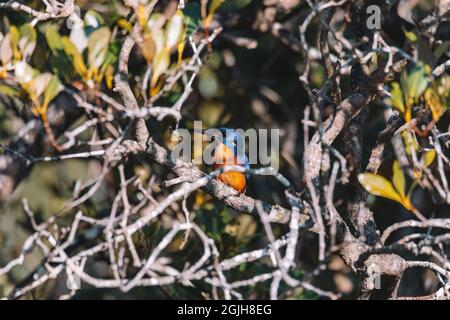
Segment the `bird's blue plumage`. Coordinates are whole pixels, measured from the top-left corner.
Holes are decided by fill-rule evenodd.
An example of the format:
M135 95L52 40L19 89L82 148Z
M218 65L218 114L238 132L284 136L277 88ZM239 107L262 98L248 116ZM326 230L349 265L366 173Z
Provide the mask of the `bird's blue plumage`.
M250 169L250 165L247 157L245 153L245 141L244 137L235 130L222 127L217 129L219 129L223 136L223 142L236 156L237 161L239 165L243 165L246 169ZM249 174L247 172L246 176L247 180L249 178Z

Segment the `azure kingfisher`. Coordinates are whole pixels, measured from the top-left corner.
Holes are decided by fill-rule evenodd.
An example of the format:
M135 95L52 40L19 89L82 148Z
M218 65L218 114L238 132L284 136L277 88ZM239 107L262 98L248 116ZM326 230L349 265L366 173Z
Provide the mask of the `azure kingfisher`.
M250 167L248 159L245 153L245 142L244 137L235 130L224 128L218 128L223 137L218 143L214 150L213 159L214 161L212 166L213 170L221 168L228 165L238 165L249 169ZM231 171L220 174L217 179L241 193L245 192L249 175L241 172Z

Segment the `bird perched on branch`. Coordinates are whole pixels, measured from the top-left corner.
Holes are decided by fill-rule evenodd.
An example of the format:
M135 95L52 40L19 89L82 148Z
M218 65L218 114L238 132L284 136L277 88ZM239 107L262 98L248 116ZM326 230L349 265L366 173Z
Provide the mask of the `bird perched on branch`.
M223 137L214 150L214 162L212 166L213 170L216 170L228 165L236 165L245 167L246 169L250 168L249 162L245 152L245 142L243 136L234 130L225 128L219 128L220 131ZM241 172L229 171L220 174L217 179L233 188L241 193L245 192L249 175Z

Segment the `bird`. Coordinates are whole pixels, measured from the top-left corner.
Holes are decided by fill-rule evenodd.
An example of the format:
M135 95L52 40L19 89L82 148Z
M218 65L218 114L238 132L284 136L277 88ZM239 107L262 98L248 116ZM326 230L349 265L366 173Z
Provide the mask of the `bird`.
M244 145L245 141L243 137L237 131L222 127L217 129L222 133L223 137L214 150L212 169L216 170L228 165L235 165L242 166L247 169L250 169L250 165L247 157L245 153L245 149ZM246 190L249 174L235 171L230 171L219 174L216 179L231 187L240 193L244 194Z

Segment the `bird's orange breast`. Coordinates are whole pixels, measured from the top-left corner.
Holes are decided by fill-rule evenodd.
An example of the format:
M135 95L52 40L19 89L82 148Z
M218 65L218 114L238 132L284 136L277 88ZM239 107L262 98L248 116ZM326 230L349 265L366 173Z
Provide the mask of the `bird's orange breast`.
M230 186L236 190L241 193L244 193L246 188L246 179L245 175L239 172L227 172L219 175L217 179L226 184Z
M234 155L232 151L225 145L221 144L216 148L215 153L215 159L216 163L212 166L214 170L218 169L227 165L243 165L238 163L237 159ZM231 171L220 174L217 179L226 184L230 186L239 192L244 194L246 187L246 179L245 174L239 172Z

